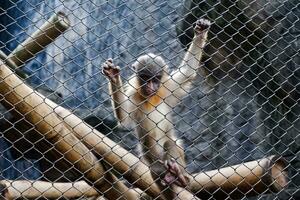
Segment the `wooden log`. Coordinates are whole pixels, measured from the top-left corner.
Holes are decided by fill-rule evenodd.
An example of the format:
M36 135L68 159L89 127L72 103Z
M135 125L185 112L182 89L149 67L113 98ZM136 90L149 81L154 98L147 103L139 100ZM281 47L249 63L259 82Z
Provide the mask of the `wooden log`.
M64 13L60 12L52 16L47 22L43 24L41 28L34 33L26 40L21 44L10 54L6 60L6 64L15 70L16 67L21 65L31 58L54 40L70 26L70 22ZM136 166L137 168L144 167L140 173L141 175L147 169L147 173L146 177L148 177L150 181L145 185L150 194L161 195L157 186L153 184L153 181L149 171L149 168L143 164L142 166ZM179 196L186 199L195 199L194 195L187 191L179 187L176 187L176 192L177 190ZM134 158L134 160L139 159L132 155ZM133 178L133 182L136 182L135 178ZM152 190L154 188L155 192L153 194ZM142 180L138 182L144 182ZM103 136L100 132L99 134ZM152 185L152 187L148 187Z
M129 181L147 193L154 197L160 197L160 192L157 185L153 184L153 180L148 167L144 164L135 156L124 149L96 130L92 128L76 116L66 109L56 104L30 88L19 79L8 69L6 65L2 63L0 69L0 92L6 101L13 105L16 110L24 115L27 120L36 125L36 128L48 138L50 139L57 137L59 131L64 130L65 126L61 126L59 130L57 126L61 125L61 121L63 121L76 136L90 148L94 150L105 159L104 160L125 177ZM204 195L210 192L215 194L216 197L218 193L224 191L237 197L240 195L234 193L240 188L241 194L247 193L249 195L266 192L266 185L264 188L259 185L260 181L274 179L268 179L266 174L271 174L279 184L272 184L268 186L268 192L274 188L286 185L286 175L284 162L280 159L274 162L275 157L271 159L264 159L222 169L204 173L197 174L192 180L191 189L199 195L202 199ZM180 194L183 199L195 199L191 193L183 189ZM272 166L270 170L266 173L265 169ZM224 192L219 196L224 199ZM55 114L56 113L62 120L59 120ZM49 123L51 126L49 129ZM209 192L205 192L204 189Z
M91 183L109 199L116 199L120 198L129 199L137 199L139 195L136 191L128 189L124 184L116 179L111 173L105 172L102 166L96 158L79 139L74 136L74 135L65 125L54 112L52 108L45 102L46 98L29 87L25 84L0 60L0 93L2 96L2 100L8 102L3 106L8 105L9 109L12 108L22 114L26 120L34 125L37 131L44 135L46 139L54 145L56 149L62 153L66 159L76 167L80 171L81 171L87 181Z
M82 142L74 143L73 133L80 141L85 143L89 148L95 151L104 158L104 160L120 173L129 181L148 194L153 197L160 197L160 191L158 187L154 182L150 173L148 166L143 163L135 156L96 130L92 128L76 116L66 109L58 105L32 89L25 84L2 62L0 69L0 93L7 102L12 105L15 110L24 115L27 121L35 125L37 130L47 138L51 142L52 142L59 151L65 154L66 158L70 159L80 171L84 172L86 178L96 184L103 177L97 173L87 165L80 161L81 155L76 152L77 144L79 147ZM181 199L197 199L190 192L179 187ZM118 185L123 189L120 191L132 198L138 194L132 194L132 191ZM74 155L69 152L71 147L73 147ZM66 123L70 128L66 129ZM98 187L99 191L104 188ZM115 181L110 181L113 183L119 183ZM62 124L62 118L65 124ZM60 119L56 116L60 116Z
M8 61L7 59L6 64L10 66L8 62L13 62L16 66L20 66L27 61L33 57L42 50L49 44L52 42L66 30L70 27L70 22L66 15L62 12L58 12L50 17L44 24L27 39L22 43L8 56Z
M9 60L7 56L4 52L0 50L0 59L1 59L6 63L9 68L10 66L10 69L14 69L15 70L17 75L18 75L22 78L24 79L27 78L26 72L25 74L22 70L18 69L18 67L13 61Z
M0 50L0 59L4 61L6 64L6 65L12 69L18 68L17 67L17 66L13 61L9 60L7 56L4 52Z
M42 181L17 180L16 181L6 180L0 181L0 185L5 186L7 198L9 195L9 199L15 199L19 198L26 199L36 199L42 197L48 199L57 199L62 197L67 199L74 198L87 197L85 198L92 197L97 197L101 195L93 188L84 181L80 181L72 183L54 183Z
M12 198L9 193L7 185L3 183L0 181L0 200L11 200Z
M239 199L245 196L257 196L255 195L271 192L278 192L282 190L288 183L287 174L287 164L284 159L277 156L271 156L269 157L241 164L223 168L216 170L200 173L193 176L191 184L191 190L203 199L223 199L228 198L235 199Z

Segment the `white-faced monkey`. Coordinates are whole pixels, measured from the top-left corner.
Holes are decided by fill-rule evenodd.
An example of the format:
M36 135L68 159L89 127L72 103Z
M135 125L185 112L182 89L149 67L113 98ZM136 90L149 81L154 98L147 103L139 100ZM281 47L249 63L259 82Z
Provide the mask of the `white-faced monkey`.
M200 66L200 62L202 55L202 51L205 45L210 22L204 19L200 19L196 23L194 30L195 36L178 69L170 74L168 74L168 67L161 57L150 53L139 57L133 65L135 72L128 82L126 91L124 91L120 74L120 68L114 65L112 59L108 59L103 65L103 72L109 80L109 90L112 97L112 103L116 117L120 123L124 123L128 122L135 125L135 130L140 140L143 158L150 167L153 178L163 191L163 195L168 199L175 198L171 188L173 184L183 187L187 186L189 182L188 176L185 170L185 165L184 152L175 135L171 117L171 112L174 107L183 96L187 94L191 86L191 82L194 78Z

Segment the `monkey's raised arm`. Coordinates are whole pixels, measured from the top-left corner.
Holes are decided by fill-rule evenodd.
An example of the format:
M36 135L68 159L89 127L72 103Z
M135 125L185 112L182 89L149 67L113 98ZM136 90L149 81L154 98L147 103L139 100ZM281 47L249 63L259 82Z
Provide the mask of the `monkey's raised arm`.
M120 123L123 124L129 116L129 113L127 109L128 107L128 98L125 93L123 86L122 80L120 74L120 69L119 67L114 65L112 59L108 59L102 66L103 70L103 74L108 78L109 82L109 93L111 96L112 105L114 112L115 116Z
M182 96L186 95L190 88L191 82L195 77L200 66L200 62L202 57L202 52L204 47L206 43L208 30L211 24L209 20L201 19L196 22L196 25L194 29L195 35L190 46L183 59L178 69L171 74L169 80L164 83L165 87L171 92L170 98L172 106L175 106L178 101Z

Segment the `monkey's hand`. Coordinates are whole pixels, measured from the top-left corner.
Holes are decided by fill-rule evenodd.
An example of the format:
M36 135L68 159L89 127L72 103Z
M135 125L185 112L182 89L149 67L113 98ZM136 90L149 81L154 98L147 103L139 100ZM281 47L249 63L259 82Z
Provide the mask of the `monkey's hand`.
M179 186L181 187L185 187L188 185L190 181L184 169L172 158L173 159L167 160L166 160L164 164L166 169L167 169L167 172L163 180L164 183L163 184L169 185L174 183Z
M208 31L210 27L211 23L209 20L204 19L200 19L196 21L196 24L194 28L195 35L194 38L195 41L199 47L204 48L207 38Z
M210 26L211 26L211 22L208 20L204 19L200 19L196 21L196 24L194 30L196 35L201 35L209 30Z
M118 79L118 78L120 75L120 68L119 66L115 66L114 62L113 64L113 59L109 58L111 59L106 60L104 64L103 62L102 69L102 73L113 83L117 83Z

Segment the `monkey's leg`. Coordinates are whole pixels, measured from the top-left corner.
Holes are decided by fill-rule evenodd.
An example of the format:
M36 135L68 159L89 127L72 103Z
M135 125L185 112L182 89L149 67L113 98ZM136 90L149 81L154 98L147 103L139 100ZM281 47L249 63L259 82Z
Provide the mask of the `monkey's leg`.
M164 177L164 182L169 185L170 184L174 183L178 185L179 186L184 187L188 185L189 181L188 175L187 174L184 168L185 168L186 164L185 165L184 153L182 149L177 145L175 141L169 140L165 142L164 147L165 150L164 161L165 168L167 169L167 172Z

